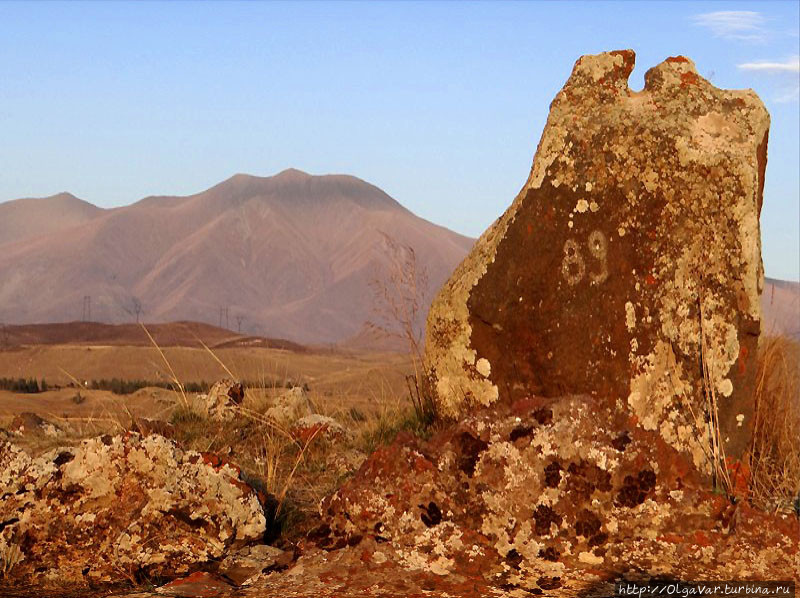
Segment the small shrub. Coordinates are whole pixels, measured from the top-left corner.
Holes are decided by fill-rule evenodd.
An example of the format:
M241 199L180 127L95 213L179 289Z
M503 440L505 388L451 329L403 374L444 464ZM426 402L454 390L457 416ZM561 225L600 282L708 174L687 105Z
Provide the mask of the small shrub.
M0 546L0 579L6 579L15 565L24 559L19 546L14 542L3 543Z
M429 438L432 431L431 423L421 419L417 411L412 409L403 409L395 411L385 411L380 414L371 422L367 423L361 434L360 449L368 453L373 452L376 448L391 444L400 432L405 431L425 439Z
M32 378L28 379L20 378L0 378L0 389L18 393L29 394L34 394L46 391L48 387L46 381L42 379L41 383Z
M148 387L168 389L169 390L177 390L174 383L170 382L143 380L136 379L132 380L127 380L116 378L106 379L93 380L89 383L89 387L94 390L103 390L111 392L118 395L127 395ZM210 385L203 380L202 382L190 382L182 385L185 392L195 393L208 392Z
M201 425L206 422L206 418L201 414L189 407L177 406L170 417L170 423L176 426L182 426Z

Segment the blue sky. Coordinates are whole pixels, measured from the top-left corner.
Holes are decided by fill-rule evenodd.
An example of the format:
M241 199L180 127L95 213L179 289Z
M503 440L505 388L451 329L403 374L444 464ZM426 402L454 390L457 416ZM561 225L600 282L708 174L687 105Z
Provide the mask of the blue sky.
M122 205L152 194L191 194L240 172L267 176L291 166L313 173L350 173L376 184L420 216L476 237L506 208L526 178L552 100L581 54L630 47L638 53L631 87L641 89L645 70L670 55L683 54L695 60L699 72L721 88L755 88L773 116L762 228L766 275L797 280L800 275L800 129L798 104L800 3L796 2L640 2L388 3L346 2L111 3L0 2L0 201L67 190L100 206Z

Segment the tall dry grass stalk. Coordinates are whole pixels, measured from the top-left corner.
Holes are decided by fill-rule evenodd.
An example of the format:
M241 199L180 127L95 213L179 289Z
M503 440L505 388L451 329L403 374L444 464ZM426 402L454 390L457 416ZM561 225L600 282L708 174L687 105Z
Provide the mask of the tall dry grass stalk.
M5 580L9 575L13 567L18 563L23 560L23 555L19 547L16 543L9 540L0 550L0 579Z
M767 509L796 508L800 498L800 343L787 337L762 337L759 347L757 375L755 393L755 412L753 438L751 453L751 491L754 502Z
M707 456L711 462L713 486L715 491L722 491L729 497L734 497L735 490L728 468L728 463L723 446L719 421L719 408L714 380L712 374L714 370L714 365L711 360L712 356L707 347L704 325L704 317L702 300L698 299L700 323L700 352L703 382L704 408L708 434L708 451Z
M144 323L139 324L145 332L149 339L160 355L167 367L173 380L179 391L181 396L184 408L189 408L189 401L183 385L178 378L173 369L170 363L162 350L156 342L144 324Z
M376 299L375 313L379 321L369 324L372 328L388 336L403 339L409 351L413 373L406 378L410 399L418 419L428 427L437 420L436 403L424 356L424 319L430 304L430 283L427 269L418 261L416 253L412 247L401 244L384 234L388 252L389 264L388 271L383 279L376 279L372 284Z

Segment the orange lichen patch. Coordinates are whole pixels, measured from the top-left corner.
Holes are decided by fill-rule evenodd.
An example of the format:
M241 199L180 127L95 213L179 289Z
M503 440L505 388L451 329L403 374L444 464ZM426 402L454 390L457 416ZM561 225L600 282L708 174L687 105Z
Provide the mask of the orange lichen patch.
M679 56L672 56L667 58L665 62L674 63L688 63L689 61L687 58L681 55L677 55Z
M316 424L308 427L294 428L292 431L293 438L303 444L307 444L315 437L324 433L327 428L327 424Z
M420 473L431 470L435 469L434 465L430 461L426 459L421 455L417 455L414 460L413 464L413 468L415 472Z
M699 77L695 72L687 71L689 72L682 73L680 77L681 79L681 87L683 88L687 87L691 85L696 86L699 84Z
M737 361L737 365L740 375L744 374L747 368L748 363L749 351L748 347L745 345L741 345Z
M707 547L712 545L712 541L706 533L701 530L697 530L693 535L693 539L694 543L698 545L703 547Z
M221 598L228 595L232 588L229 584L207 572L198 571L184 578L173 581L165 585L166 593L181 596L193 596L199 598Z
M202 452L200 453L203 463L217 469L223 465L222 460L219 456L213 453L207 452Z
M751 471L749 466L746 462L728 457L726 460L728 472L732 483L734 495L741 497L746 496L749 492L751 476Z

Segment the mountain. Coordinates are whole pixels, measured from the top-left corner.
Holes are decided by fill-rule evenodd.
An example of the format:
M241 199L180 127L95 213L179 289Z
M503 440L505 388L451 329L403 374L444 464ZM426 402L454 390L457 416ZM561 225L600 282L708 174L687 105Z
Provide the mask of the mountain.
M0 205L0 322L18 323L70 321L82 318L84 297L91 297L91 319L109 323L131 322L138 308L147 321L199 320L237 329L240 316L242 332L309 343L335 343L362 334L365 322L372 319L376 293L373 282L387 281L396 254L409 246L429 274L428 296L443 283L471 246L473 240L417 217L377 187L355 177L343 175L314 176L292 169L268 178L239 174L199 194L183 197L149 197L127 207L103 210L67 194L41 199L24 199Z
M0 245L50 234L90 221L105 211L68 193L59 194L44 198L28 198L11 201L0 204Z

